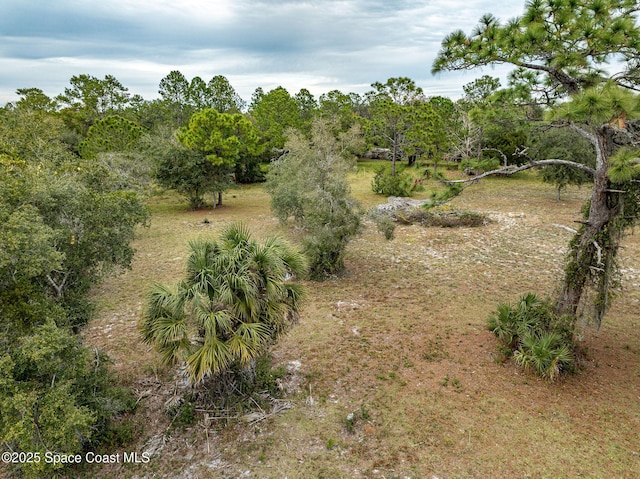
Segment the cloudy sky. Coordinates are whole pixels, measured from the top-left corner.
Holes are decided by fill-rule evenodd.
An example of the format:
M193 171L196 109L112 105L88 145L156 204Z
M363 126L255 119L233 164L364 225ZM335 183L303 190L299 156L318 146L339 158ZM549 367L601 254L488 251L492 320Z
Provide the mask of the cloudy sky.
M29 0L0 0L0 105L16 99L15 89L37 87L50 96L61 94L72 76L85 73L101 78L108 74L114 75L132 94L137 93L150 100L157 97L159 81L172 70L179 70L189 79L199 75L205 82L215 75L224 75L243 98L248 101L257 86L267 91L281 84L292 94L305 87L316 96L331 90L362 93L370 90L370 83L403 76L411 78L429 94L459 97L462 86L484 73L502 77L507 70L501 69L431 75L431 65L444 36L459 27L468 33L484 13L491 12L503 21L522 13L524 0L492 1L484 0Z

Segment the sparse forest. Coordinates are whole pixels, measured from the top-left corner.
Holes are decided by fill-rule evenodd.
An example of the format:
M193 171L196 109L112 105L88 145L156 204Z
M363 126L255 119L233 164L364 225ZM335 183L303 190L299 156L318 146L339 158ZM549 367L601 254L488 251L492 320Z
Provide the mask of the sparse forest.
M429 97L410 77L374 81L366 95L333 90L316 98L307 90L257 89L249 101L242 100L225 76L187 78L176 69L160 79L156 100L134 95L113 76L76 75L55 98L32 86L16 89L19 99L0 108L0 433L2 477L544 477L637 477L640 473L638 431L640 244L632 232L640 217L640 8L632 0L535 0L526 3L522 15L505 23L487 14L473 31L447 34L431 71L438 74L498 64L514 66L507 85L486 74L467 84L462 98Z

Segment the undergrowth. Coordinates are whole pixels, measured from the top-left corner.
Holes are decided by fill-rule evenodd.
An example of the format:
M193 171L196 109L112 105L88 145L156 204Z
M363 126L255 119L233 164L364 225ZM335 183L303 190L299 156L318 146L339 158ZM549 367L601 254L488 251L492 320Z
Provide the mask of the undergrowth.
M487 321L487 327L503 343L499 350L505 360L512 355L516 364L524 369L533 371L540 376L552 381L558 378L562 372L575 372L576 360L573 339L574 318L567 316L559 316L555 314L549 301L543 300L532 293L528 293L514 304L501 303Z
M272 367L272 357L267 354L257 358L250 367L244 369L237 374L227 374L214 376L197 386L195 390L184 395L165 411L176 426L185 426L192 425L198 422L198 412L205 412L211 417L227 419L238 419L243 415L255 412L263 412L271 408L272 402L283 396L282 380L288 374L286 369L283 365Z

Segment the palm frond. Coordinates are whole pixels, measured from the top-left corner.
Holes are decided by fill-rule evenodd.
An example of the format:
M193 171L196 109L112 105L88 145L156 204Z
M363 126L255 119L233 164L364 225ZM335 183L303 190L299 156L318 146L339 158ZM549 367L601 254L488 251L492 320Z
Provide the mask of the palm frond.
M245 225L233 224L226 227L217 241L202 239L191 241L185 278L174 288L158 284L153 286L148 294L147 305L140 327L145 342L153 344L160 353L162 361L171 364L185 359L192 383L201 382L205 377L228 371L235 363L246 365L264 351L273 338L286 329L297 315L304 293L301 286L287 283L289 273L304 274L307 268L306 258L278 238L271 238L260 244L251 238Z
M168 318L174 318L178 323L184 319L182 304L173 290L165 285L155 283L151 287L147 295L147 299L142 319L139 325L139 329L142 335L144 343L153 344L157 341L158 333L158 325Z
M233 356L243 367L247 365L254 359L264 352L270 338L269 331L265 325L260 323L242 323L237 329L235 334L228 342L229 351Z
M164 317L156 319L153 329L154 337L154 341L161 350L166 344L184 340L187 338L188 332L187 324L184 317L179 319L172 317Z
M166 365L173 365L181 362L189 351L191 346L189 341L185 339L185 340L176 341L167 343L159 350L160 354L160 363Z
M228 249L236 249L240 247L246 247L250 239L250 234L246 225L242 223L233 223L224 228L220 236L220 240Z
M205 341L203 345L190 355L186 360L187 367L190 377L192 383L198 383L211 374L217 374L226 369L233 363L233 357L225 341L213 337L212 339Z
M286 284L286 294L287 302L291 307L292 309L297 310L300 308L302 303L307 296L305 288L301 285L297 284Z
M232 334L234 327L234 318L225 310L221 310L219 311L212 312L207 315L202 324L204 332L204 340L206 341L215 338L225 338Z

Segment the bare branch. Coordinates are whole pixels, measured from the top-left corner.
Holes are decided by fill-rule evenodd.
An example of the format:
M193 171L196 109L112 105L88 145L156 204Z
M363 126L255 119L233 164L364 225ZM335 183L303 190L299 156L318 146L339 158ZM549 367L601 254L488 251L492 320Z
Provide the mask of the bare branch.
M480 150L484 152L487 151L494 151L500 154L503 159L504 167L507 167L508 158L502 150L495 148L483 148Z
M443 180L442 183L449 184L470 183L489 176L496 175L502 175L509 176L522 171L537 167L541 167L553 165L559 165L568 166L585 171L595 177L596 171L588 166L580 163L565 160L555 159L546 159L548 160L533 161L520 166L512 165L480 174L467 179L457 180Z
M597 141L596 136L591 133L585 129L573 123L569 123L568 126L582 136L591 142L592 144L597 145Z
M50 284L55 290L57 294L58 299L62 298L63 294L63 290L68 277L69 272L64 272L54 271L63 275L60 285L56 283L50 274L46 274L46 278Z
M573 234L577 234L578 232L578 231L565 225L555 224L554 222L553 226L563 229Z

